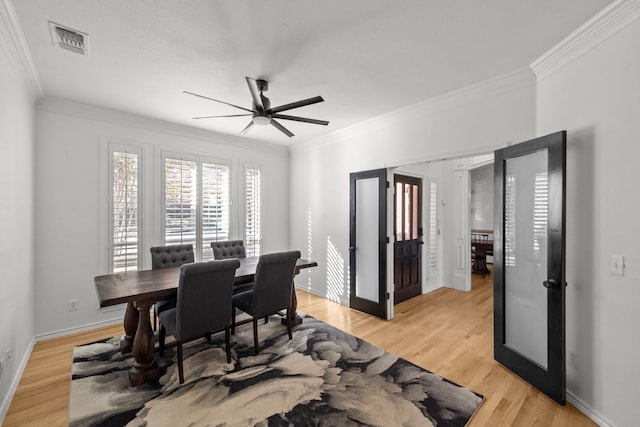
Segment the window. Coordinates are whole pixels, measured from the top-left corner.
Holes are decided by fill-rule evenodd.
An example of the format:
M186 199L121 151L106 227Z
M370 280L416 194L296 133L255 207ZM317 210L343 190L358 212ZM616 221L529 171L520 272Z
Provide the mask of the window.
M245 234L244 238L245 242L245 247L247 256L259 256L261 252L261 209L262 205L261 200L261 169L254 167L245 167Z
M203 261L212 259L213 255L210 242L229 239L230 199L230 169L227 165L199 157L164 154L164 236L165 244L190 244L194 245L196 260Z
M140 150L136 147L125 147L110 145L109 150L110 165L109 172L110 185L109 189L110 223L109 231L110 239L109 250L110 254L109 258L110 262L109 270L113 272L122 272L138 269L140 261L139 233L140 203L139 185L140 177Z

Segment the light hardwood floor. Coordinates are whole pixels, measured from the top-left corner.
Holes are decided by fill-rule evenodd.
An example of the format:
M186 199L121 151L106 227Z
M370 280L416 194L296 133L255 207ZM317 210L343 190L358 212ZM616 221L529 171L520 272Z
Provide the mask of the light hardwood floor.
M597 425L570 404L564 407L558 405L493 360L492 277L474 276L473 291L465 292L443 288L398 304L395 308L394 321L384 321L305 292L297 291L300 310L374 344L485 396L485 401L468 426L593 426ZM74 346L123 333L122 326L119 325L36 343L4 422L3 426L66 426L70 385L71 353Z

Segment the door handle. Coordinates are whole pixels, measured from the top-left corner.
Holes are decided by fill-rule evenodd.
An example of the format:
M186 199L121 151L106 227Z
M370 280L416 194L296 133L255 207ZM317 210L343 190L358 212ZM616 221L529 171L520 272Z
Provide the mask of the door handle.
M546 288L559 288L560 286L556 280L554 279L549 279L548 281L544 281L543 284Z
M351 252L355 251L355 247L349 247L349 251Z

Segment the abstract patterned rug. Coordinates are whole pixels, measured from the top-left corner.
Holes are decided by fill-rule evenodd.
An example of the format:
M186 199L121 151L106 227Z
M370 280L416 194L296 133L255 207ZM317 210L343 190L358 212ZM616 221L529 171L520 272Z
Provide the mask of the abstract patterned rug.
M74 351L69 416L69 426L358 426L465 426L484 400L482 396L314 318L305 315L303 323L293 328L293 340L289 341L286 331L276 315L266 325L259 321L260 353L254 356L251 323L238 327L232 339L232 363L226 363L223 333L214 335L214 346L201 339L184 346L185 383L179 385L175 355L176 347L169 347L161 359L156 353L156 359L163 374L157 383L134 388L128 385L128 369L132 363L132 355L121 355L118 350L120 337L76 347Z

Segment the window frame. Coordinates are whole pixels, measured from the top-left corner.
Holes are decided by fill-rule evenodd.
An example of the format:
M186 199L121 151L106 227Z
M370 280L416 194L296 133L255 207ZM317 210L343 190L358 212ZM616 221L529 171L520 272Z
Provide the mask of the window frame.
M106 197L101 197L105 202L100 204L102 229L104 233L100 239L107 244L103 245L104 251L100 258L105 261L101 269L110 274L114 272L114 252L115 248L114 241L113 190L114 168L113 155L117 152L123 152L137 155L137 174L138 200L137 253L136 270L142 269L144 257L143 250L146 244L145 198L146 194L145 188L146 184L145 175L146 147L142 144L114 140L106 138L101 138L102 152L107 161L101 161L102 168L106 169L102 175L107 184L100 186L106 190Z
M247 252L247 256L259 256L263 251L263 228L262 228L264 212L263 208L264 178L264 171L262 164L251 162L244 162L241 171L242 175L241 180L242 185L240 189L240 198L242 205L239 211L239 220L241 227L242 238L245 244L245 248ZM252 252L249 249L249 244L247 224L248 216L248 207L247 203L248 191L247 172L251 169L259 170L260 176L260 182L258 206L259 206L259 219L260 223L258 245L258 253Z
M196 227L194 249L195 261L198 262L205 260L213 259L213 255L208 256L202 252L207 250L204 246L203 231L203 219L202 206L203 196L202 177L202 164L211 164L225 166L229 169L228 178L228 186L227 190L228 198L228 237L233 236L234 231L233 216L233 199L232 195L233 181L233 166L232 161L218 157L196 153L183 152L169 149L160 149L158 169L160 180L159 196L160 200L159 237L162 244L166 244L166 182L165 167L167 159L186 161L192 161L196 163Z

